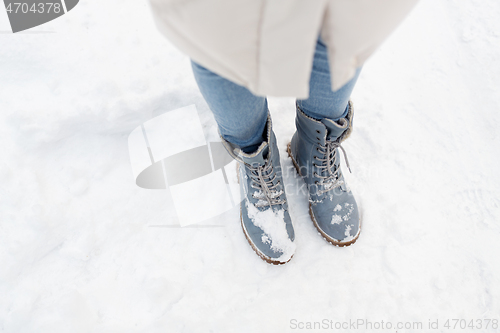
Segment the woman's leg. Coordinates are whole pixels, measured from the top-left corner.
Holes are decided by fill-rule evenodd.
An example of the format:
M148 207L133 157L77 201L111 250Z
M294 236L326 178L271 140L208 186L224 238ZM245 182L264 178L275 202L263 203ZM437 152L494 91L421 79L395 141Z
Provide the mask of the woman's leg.
M295 250L293 225L290 218L280 164L280 158L275 136L272 130L272 122L268 120L268 110L266 98L255 96L247 89L221 77L193 62L192 65L194 74L201 92L213 113L217 122L224 145L230 155L239 162L238 168L241 199L240 206L240 220L244 234L251 246L260 257L269 263L282 264L290 260ZM243 152L234 153L234 146L238 146Z
M200 90L214 115L216 121L218 125L221 136L227 141L240 147L244 152L249 153L257 149L261 142L264 141L263 135L267 119L268 110L266 98L253 95L249 90L228 80L223 78L194 62L192 62L192 66L194 75Z
M310 82L310 92L308 100L297 100L297 115L296 122L297 130L288 147L288 151L295 166L305 181L309 192L309 210L313 223L322 236L331 243L338 246L346 246L355 242L360 232L360 221L358 207L353 195L347 186L340 168L340 152L346 153L340 144L351 131L353 110L348 104L349 98L358 76L360 69L358 69L354 78L335 92L331 92L330 74L326 47L322 41L318 40Z
M304 100L297 100L298 107L307 115L318 120L325 118L337 120L347 115L347 105L352 91L359 75L361 68L358 68L354 77L347 83L339 89L333 92L331 86L330 72L326 46L319 37L316 47L310 81L310 86L309 97Z

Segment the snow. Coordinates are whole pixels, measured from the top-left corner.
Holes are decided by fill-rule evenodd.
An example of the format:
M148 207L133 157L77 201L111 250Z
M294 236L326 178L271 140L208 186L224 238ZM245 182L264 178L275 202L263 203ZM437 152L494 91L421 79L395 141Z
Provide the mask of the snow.
M248 199L243 202L247 206L248 215L253 224L263 230L263 234L262 239L263 243L267 243L271 242L271 250L282 254L278 258L272 259L281 262L288 262L295 252L296 246L288 236L284 219L284 209L274 211L271 209L259 210L254 204L249 204Z
M500 2L492 0L422 0L408 18L364 67L352 97L354 104L354 130L344 143L353 173L344 175L360 207L364 227L355 245L338 249L323 240L311 222L302 180L291 172L285 177L290 212L295 228L297 249L291 261L283 266L268 265L253 252L242 232L237 208L198 225L180 228L168 190L148 190L136 187L128 152L128 135L141 124L167 111L195 104L208 142L217 140L217 131L209 111L197 89L188 60L156 31L146 1L82 1L67 15L24 33L10 34L6 12L0 11L0 332L294 332L293 322L368 320L400 322L439 320L441 333L446 319L500 319L500 266L497 259L500 248L500 175L498 171L500 144L500 63L498 59L500 40ZM284 170L294 170L284 150L294 130L293 99L272 97L269 102ZM494 331L490 328L459 331Z
M342 212L343 209L341 205L337 204L333 209L334 212L341 212L341 214L334 214L332 215L331 224L339 224L343 222L341 221L348 221L354 211L354 204L348 203L344 203L344 206L345 212ZM328 199L332 200L337 199L334 194L330 194Z
M341 241L346 242L350 241L354 239L354 236L351 236L350 233L351 229L351 225L346 225L345 234L346 237Z
M342 216L340 215L334 214L332 217L331 224L340 224L342 221Z

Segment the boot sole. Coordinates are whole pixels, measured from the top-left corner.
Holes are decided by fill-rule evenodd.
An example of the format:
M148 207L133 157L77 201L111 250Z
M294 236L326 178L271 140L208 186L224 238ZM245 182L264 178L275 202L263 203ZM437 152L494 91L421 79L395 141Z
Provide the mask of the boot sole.
M293 255L286 261L280 261L274 260L263 253L254 245L244 225L242 217L242 213L241 204L243 203L240 203L240 223L243 230L243 232L249 244L254 251L261 259L270 264L277 265L282 265L290 261L293 257ZM238 162L236 166L237 170L237 176L238 184L240 181L239 177L240 173L239 170L240 166Z
M321 229L317 222L312 209L311 203L309 203L309 214L314 225L323 238L331 244L338 247L344 247L349 246L355 243L360 235L361 229L361 218L360 221L360 225L357 233L352 240L345 242L341 242L337 240L332 238ZM300 169L292 154L291 149L291 142L289 142L287 146L287 152L292 161L297 173L302 177L303 177L300 172Z

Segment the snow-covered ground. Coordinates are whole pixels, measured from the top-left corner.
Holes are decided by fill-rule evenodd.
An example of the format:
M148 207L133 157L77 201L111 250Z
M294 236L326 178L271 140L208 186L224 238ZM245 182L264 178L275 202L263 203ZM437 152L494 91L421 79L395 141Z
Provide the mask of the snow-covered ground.
M500 1L423 0L364 68L353 96L355 115L353 136L344 143L354 174L346 174L363 212L363 231L355 245L345 248L333 247L318 235L308 216L306 196L296 193L302 182L290 173L286 178L297 247L295 257L285 266L271 266L255 255L243 236L236 209L196 227L179 228L167 190L145 190L134 185L127 143L129 132L149 119L176 108L196 103L208 141L217 138L213 119L194 82L188 60L156 31L146 1L83 1L65 16L24 33L11 34L6 12L0 10L0 332L119 332L294 332L309 322L331 323L318 331L363 332L367 326L336 330L334 324L365 319L375 324L391 322L394 329L375 331L395 332L396 322L422 322L422 329L397 329L397 332L428 331L429 320L440 322L435 332L494 332L494 320L485 328L488 319L500 320L500 175L497 168L500 161ZM294 131L293 99L271 99L270 106L284 166L291 164L285 153L286 144ZM455 330L444 328L447 319L461 319Z

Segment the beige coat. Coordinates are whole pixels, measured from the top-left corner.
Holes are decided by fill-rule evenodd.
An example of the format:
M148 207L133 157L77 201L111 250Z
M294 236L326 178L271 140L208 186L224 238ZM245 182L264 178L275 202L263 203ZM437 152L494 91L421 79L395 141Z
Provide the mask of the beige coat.
M303 98L308 97L309 81L316 41L320 33L328 48L333 90L339 88L352 77L357 67L361 66L364 62L405 17L418 0L150 0L154 15L159 28L173 44L199 64L228 79L247 88L257 95L288 96Z

